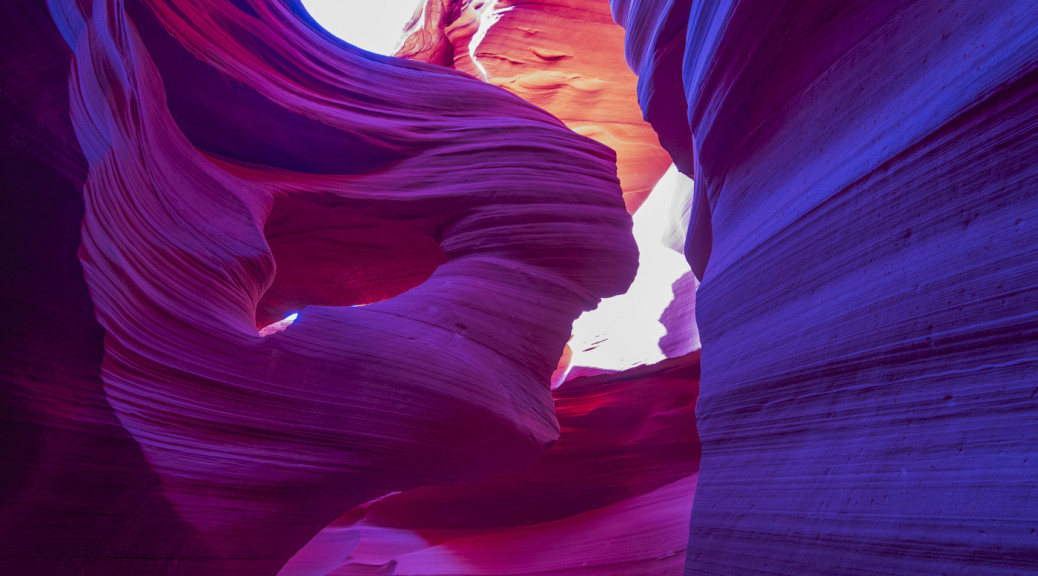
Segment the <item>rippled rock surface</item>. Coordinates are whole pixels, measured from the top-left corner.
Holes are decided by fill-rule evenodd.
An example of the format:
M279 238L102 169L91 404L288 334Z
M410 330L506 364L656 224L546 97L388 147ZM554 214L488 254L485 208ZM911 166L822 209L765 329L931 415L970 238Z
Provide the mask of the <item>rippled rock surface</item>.
M1038 10L1032 2L697 2L613 1L614 16L627 27L627 59L639 76L640 104L676 163L697 183L686 254L702 282L696 304L703 351L699 423L704 455L692 516L686 573L743 576L751 574L1033 574L1038 553L1038 468L1038 388L1038 109Z
M10 503L5 502L4 562L16 573L161 574L273 574L317 532L346 510L392 491L480 478L528 465L559 437L549 382L576 316L629 285L638 262L611 150L571 131L551 115L495 87L442 67L371 55L322 35L292 11L300 7L269 3L53 1L48 15L36 7L16 5L27 32L18 36L35 66L9 59L22 76L7 79L24 130L55 132L26 145L9 136L7 143L20 152L18 191L57 233L14 260L32 279L4 285L24 306L12 324L25 332L5 359L7 425L20 441ZM13 230L29 241L39 234L28 225ZM32 281L57 294L34 294Z

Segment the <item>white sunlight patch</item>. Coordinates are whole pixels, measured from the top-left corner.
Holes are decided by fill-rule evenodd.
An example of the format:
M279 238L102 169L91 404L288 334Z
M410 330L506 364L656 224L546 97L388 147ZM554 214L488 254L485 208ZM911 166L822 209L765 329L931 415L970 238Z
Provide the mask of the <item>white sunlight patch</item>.
M633 232L640 252L637 276L627 293L603 301L596 310L584 313L574 322L572 339L569 344L573 352L571 366L580 366L619 371L643 364L652 364L666 359L657 342L666 334L666 329L659 321L664 310L673 299L672 284L690 269L683 255L665 245L664 234L669 231L661 223L668 222L682 177L673 164L657 184L645 202L633 216Z
M404 28L420 5L419 0L380 0L376 2L368 0L302 0L304 7L317 23L333 35L362 49L385 55L392 55L401 44Z
M484 81L488 80L488 75L485 69L478 60L476 52L479 46L492 26L499 21L505 13L515 8L515 6L501 8L497 8L497 0L489 1L489 0L480 6L478 2L475 7L479 13L479 27L470 40L468 48L470 57L473 63L480 72Z
M259 330L259 334L262 338L282 331L286 329L296 321L299 315L298 313L293 313L281 320L270 324Z

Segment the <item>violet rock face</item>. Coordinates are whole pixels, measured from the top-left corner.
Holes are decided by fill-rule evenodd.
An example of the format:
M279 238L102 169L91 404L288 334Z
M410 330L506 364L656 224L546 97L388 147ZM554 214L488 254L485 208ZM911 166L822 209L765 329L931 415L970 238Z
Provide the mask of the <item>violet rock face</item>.
M92 557L63 558L58 572L240 574L274 574L316 533L351 507L393 491L478 478L526 466L559 438L549 382L576 317L604 297L622 293L635 275L637 256L611 150L569 130L549 114L493 86L440 67L375 56L323 36L280 3L258 3L55 1L48 7L67 48L51 33L55 77L68 76L50 85L68 93L68 111L53 109L67 150L73 130L82 154L70 152L67 191L82 186L82 235L78 255L99 328L85 368L93 377L87 402L100 404L98 416L40 408L46 416L15 423L19 434L31 438L35 428L79 424L79 417L100 418L134 458L123 463L100 447L81 443L75 457L104 461L114 475L147 475L139 487L161 504L161 515L142 518L147 509L113 505L87 484L80 497L92 511L157 534L130 545L106 543L103 534L84 544ZM29 397L32 383L26 379L15 392ZM58 476L76 473L71 461Z
M98 3L73 35L72 120L90 165L80 258L106 341L102 373L107 399L162 481L165 494L180 517L200 533L214 559L235 570L276 571L301 544L343 510L390 491L481 476L525 463L557 439L558 433L547 383L574 318L602 297L623 292L635 267L635 255L610 153L517 98L460 75L325 44L281 6L257 6L254 24L244 31L235 22L246 16L237 6L158 2L123 12L119 3ZM237 155L240 124L257 122L269 108L294 127L291 138L266 125L265 140ZM232 111L229 118L174 105L181 90L204 92L213 105ZM258 319L268 287L276 288L282 254L291 274ZM299 319L276 330L256 330L285 310L290 303ZM302 164L281 153L281 147L323 151ZM422 92L373 91L395 85L422 85ZM136 31L135 15L148 25L150 44ZM212 75L195 74L204 65L220 71L223 85ZM331 276L313 258L331 258ZM262 38L264 51L246 49Z
M704 456L692 515L686 574L1031 574L1038 570L1038 476L1035 457L1038 444L1038 154L1038 8L1031 2L756 2L704 3L616 1L613 15L627 27L627 60L639 75L639 102L677 164L695 175L696 191L686 253L702 283L695 302L703 351L698 421Z

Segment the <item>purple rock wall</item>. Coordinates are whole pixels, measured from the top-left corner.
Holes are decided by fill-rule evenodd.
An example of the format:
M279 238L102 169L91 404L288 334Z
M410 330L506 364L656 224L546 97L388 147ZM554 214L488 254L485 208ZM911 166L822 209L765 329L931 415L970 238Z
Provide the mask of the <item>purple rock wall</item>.
M703 347L698 424L703 443L702 468L692 515L686 573L741 576L771 574L1022 574L1038 572L1038 162L1038 7L1032 2L704 2L613 2L614 16L628 28L628 61L640 76L640 103L678 165L695 176L697 195L686 254L702 281L697 297L697 316Z

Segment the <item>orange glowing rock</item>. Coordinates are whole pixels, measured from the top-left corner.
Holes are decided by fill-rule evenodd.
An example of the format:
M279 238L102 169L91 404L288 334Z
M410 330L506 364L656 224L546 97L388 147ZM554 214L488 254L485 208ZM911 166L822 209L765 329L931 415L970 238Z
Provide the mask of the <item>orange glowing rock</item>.
M631 72L623 56L624 29L614 23L606 2L553 0L535 3L513 0L499 2L428 0L422 15L411 23L410 34L396 56L453 67L500 86L556 116L573 130L611 147L617 154L617 170L628 211L634 213L672 162L651 127L642 118L636 95L637 77Z

